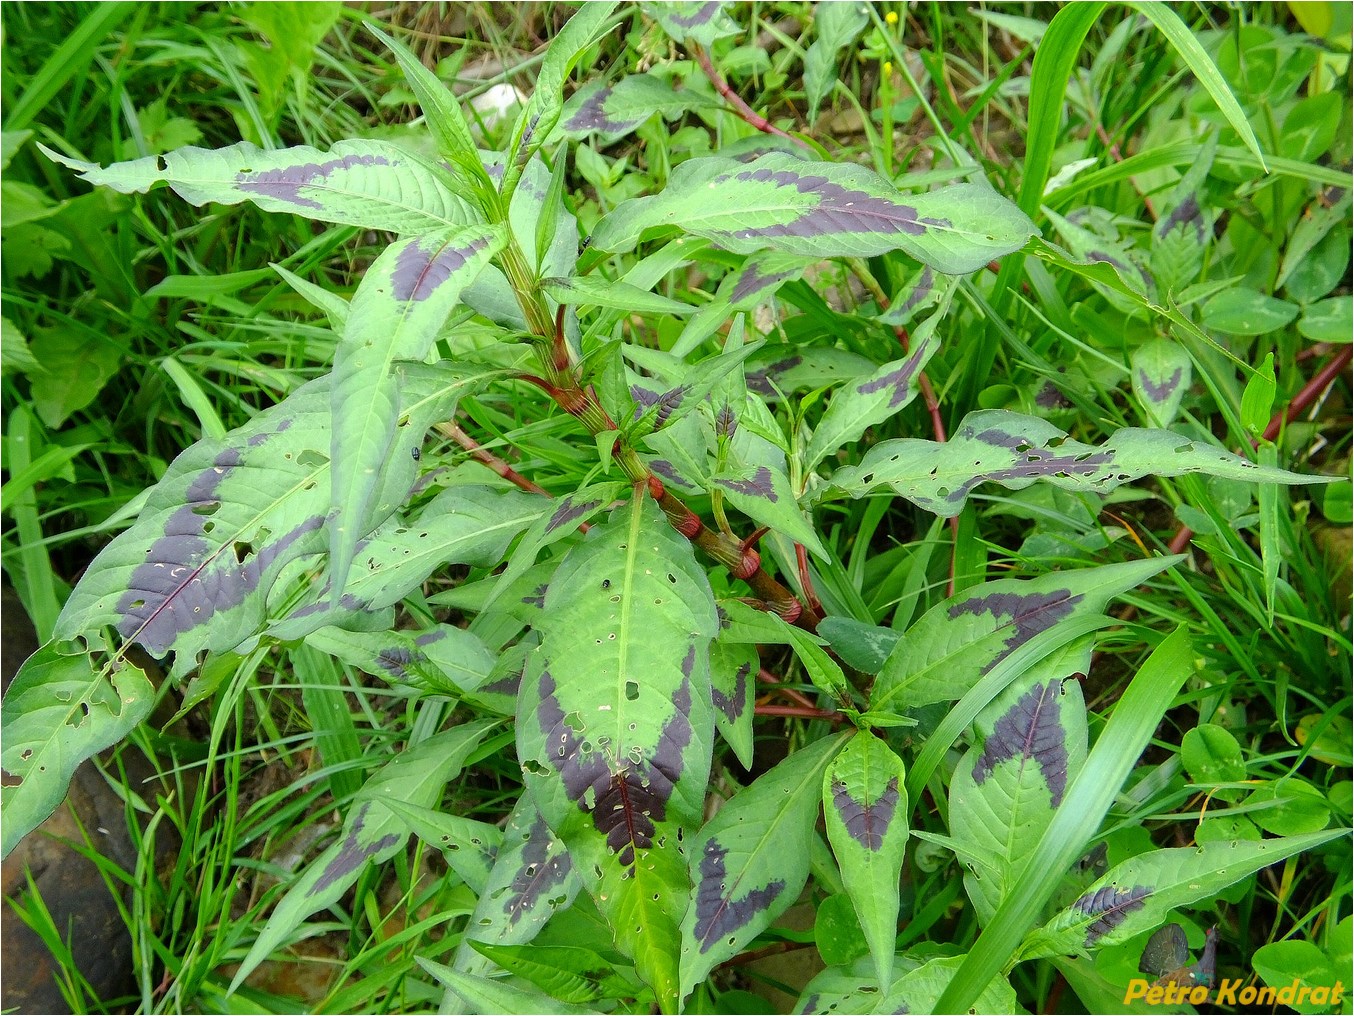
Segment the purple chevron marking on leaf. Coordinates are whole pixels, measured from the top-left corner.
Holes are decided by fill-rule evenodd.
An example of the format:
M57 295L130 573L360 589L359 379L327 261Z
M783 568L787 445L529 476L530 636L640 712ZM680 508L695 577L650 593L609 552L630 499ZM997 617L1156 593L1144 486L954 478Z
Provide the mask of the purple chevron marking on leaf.
M761 371L754 371L746 374L745 380L750 390L765 396L771 396L776 394L773 384L779 376L803 362L803 358L799 356L793 356L769 365Z
M214 509L216 488L233 467L242 461L234 448L220 452L213 466L199 475L187 489L186 504L167 519L164 535L149 547L145 561L136 567L117 606L117 627L123 637L140 643L152 656L163 657L180 634L207 625L215 613L238 607L257 589L264 573L299 541L322 528L325 520L321 515L310 516L292 530L275 538L265 532L255 537L259 545L238 542L215 545L204 536L210 513ZM229 559L232 549L238 560Z
M385 672L399 680L407 679L408 673L408 668L414 661L414 656L409 650L402 647L388 647L380 650L377 655L376 662Z
M312 895L321 893L340 879L353 872L369 858L394 845L401 839L397 833L388 833L369 845L360 844L358 837L364 825L371 804L364 804L357 813L337 855L330 861L311 891Z
M671 463L663 459L650 460L649 465L652 470L668 481L684 486L691 486Z
M899 311L904 313L920 305L932 291L934 283L934 276L932 270L929 266L924 266L917 284L909 295L899 307Z
M813 237L842 233L853 234L905 234L911 236L925 235L929 226L947 227L951 224L947 219L919 217L915 208L857 190L848 189L820 175L802 175L798 172L761 168L716 177L714 186L732 180L745 183L769 183L779 187L791 187L801 193L814 195L818 204L801 210L791 222L726 231L724 235L732 239L790 236Z
M410 242L399 252L392 278L392 295L396 300L418 302L426 300L476 253L488 246L488 238L480 237L465 245L443 244L431 251L423 249L421 241Z
M966 614L979 615L990 612L999 624L1013 624L1012 634L1006 638L1004 649L983 669L984 674L1025 642L1069 615L1083 598L1081 594L1072 595L1069 589L1059 589L1044 593L992 593L971 597L951 606L947 614L952 620Z
M890 779L884 790L874 802L861 801L852 796L846 784L841 780L834 781L832 789L834 806L852 838L870 851L876 852L881 849L884 835L892 819L900 797L897 776Z
M713 482L732 492L748 496L754 496L764 498L772 503L778 502L778 496L773 488L771 472L768 467L760 466L756 471L751 479L743 480L715 479Z
M588 131L597 131L608 134L629 132L650 116L649 112L622 117L613 116L606 111L606 104L615 90L614 86L609 86L600 89L582 103L564 126L566 130L579 132Z
M637 764L623 765L615 772L606 753L578 734L566 721L566 716L554 694L557 686L547 670L540 676L537 718L545 734L547 759L561 775L569 799L593 819L593 824L623 865L634 864L636 848L653 847L656 823L665 820L667 803L684 768L683 753L693 734L689 716L692 702L690 680L685 678L673 698L674 713L663 727L651 756ZM694 647L688 658L694 663Z
M1154 384L1145 370L1139 369L1139 380L1144 391L1154 402L1162 402L1169 398L1175 391L1181 380L1182 371L1181 367L1176 367L1170 377L1160 384Z
M731 723L736 723L743 713L746 705L746 697L747 681L751 668L750 664L745 663L739 667L735 674L735 686L732 696L727 696L715 687L711 689L712 702ZM721 612L721 619L727 625L727 616Z
M390 161L382 156L368 154L364 155L350 155L320 163L311 163L262 171L243 170L236 174L236 183L240 190L318 210L324 207L320 202L299 195L301 187L319 185L333 172L357 167L388 166Z
M512 880L503 908L510 925L515 924L535 907L551 890L565 881L571 869L570 859L563 850L552 851L553 839L551 831L543 819L538 814L531 828L524 838L526 843L521 852L522 865Z
M1199 204L1194 194L1190 194L1157 226L1157 234L1162 237L1178 226L1191 228L1198 243L1203 244L1205 240L1205 228Z
M798 274L799 269L762 274L758 265L752 264L744 268L738 277L730 297L730 302L736 304L751 296L771 288L777 284Z
M1046 380L1035 395L1035 404L1042 408L1048 409L1065 408L1071 405L1064 395L1060 388L1051 381Z
M436 643L445 639L449 633L449 629L440 626L420 634L415 637L415 644L422 648Z
M857 389L859 394L867 395L888 389L892 391L888 408L894 409L906 402L910 395L910 384L919 371L927 351L927 344L919 344L903 364L879 378L860 384Z
M484 693L509 695L515 697L519 691L521 674L513 674L477 689L477 692Z
M548 588L548 584L542 583L537 586L533 593L522 598L521 602L526 605L539 608L544 608L546 595Z
M1057 807L1061 802L1066 786L1068 763L1066 732L1061 723L1057 706L1063 682L1054 679L1046 685L1037 684L1024 694L996 723L973 770L974 783L981 785L999 764L1012 759L1021 761L1032 760L1039 768L1050 792L1052 806Z
M1154 891L1148 886L1135 886L1125 889L1118 889L1112 886L1106 886L1084 895L1073 904L1074 908L1089 916L1098 918L1087 927L1085 944L1088 948L1123 923L1131 913L1144 907L1146 898Z
M546 534L551 533L562 526L566 525L583 516L601 505L601 500L590 501L574 504L571 497L565 497L560 501L560 506L551 517L546 528Z
M688 15L670 14L668 19L671 24L682 29L690 29L708 23L717 15L722 5L718 0L710 0L707 2L701 3L698 8Z
M786 887L786 882L780 879L774 880L762 887L754 889L735 900L727 887L726 857L727 849L720 846L714 838L706 844L700 863L700 880L697 890L695 935L702 953L709 951L717 941L739 930L768 908Z
M1070 476L1093 477L1101 467L1113 463L1113 451L1087 452L1074 455L1060 455L1048 449L1038 447L1024 436L994 429L990 429L976 435L977 440L995 447L1007 448L1023 457L1021 464L977 473L958 486L941 494L941 499L948 504L960 504L982 482L1012 480L1047 476ZM969 430L960 432L959 438L971 438L975 436Z
M690 390L690 385L681 385L676 388L660 393L651 390L638 385L632 385L630 389L631 397L637 403L633 419L638 419L654 406L658 407L654 418L655 429L660 428L666 423L672 412L679 408L686 394Z

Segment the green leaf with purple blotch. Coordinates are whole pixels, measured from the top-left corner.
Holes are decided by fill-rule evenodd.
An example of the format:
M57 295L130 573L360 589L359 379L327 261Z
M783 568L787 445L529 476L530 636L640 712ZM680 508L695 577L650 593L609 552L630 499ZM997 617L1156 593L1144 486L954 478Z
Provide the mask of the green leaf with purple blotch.
M103 167L63 156L44 147L47 157L80 173L82 180L123 193L142 193L163 182L194 206L215 202L231 205L249 201L266 211L292 213L323 221L399 233L426 232L476 222L479 216L453 191L448 173L397 145L371 140L338 141L327 153L305 146L266 151L246 141L215 151L193 147Z
M688 846L694 897L681 924L681 994L683 998L717 966L738 953L796 900L808 878L814 824L821 798L823 773L847 736L824 737L793 754L728 801Z
M762 348L764 343L758 341L720 351L692 364L660 351L628 344L623 353L628 360L648 373L648 378L630 377L629 393L635 405L633 417L625 426L633 433L643 433L669 427L702 405L717 387L739 369L748 358Z
M79 763L127 736L151 711L156 692L143 667L118 653L100 668L93 667L87 655L63 655L55 642L48 642L23 664L3 697L3 747L0 754L7 779L0 796L3 801L3 841L0 856L6 856L28 832L40 825L60 804Z
M690 891L680 844L700 823L710 765L715 727L709 677L709 647L717 628L713 594L688 542L673 530L655 501L639 495L613 513L565 556L544 594L544 610L534 623L542 639L523 676L517 718L518 752L526 785L551 827L563 839L586 886L614 931L616 943L668 1010L676 1007L678 925Z
M1020 949L1019 959L1086 954L1091 950L1113 946L1162 925L1170 911L1218 894L1225 888L1267 866L1350 834L1346 828L1257 841L1214 841L1195 847L1159 849L1139 854L1114 867L1074 903L1027 936Z
M390 798L427 809L439 801L447 782L459 773L467 758L500 720L483 718L437 734L403 750L367 780L354 798L339 840L317 857L287 891L234 975L229 991L233 992L259 964L284 943L308 916L337 902L356 880L369 861L384 861L403 848L409 834L407 823L382 803Z
M558 839L541 816L530 794L522 794L510 815L486 883L466 927L466 937L457 948L454 965L461 972L483 975L495 967L469 944L470 937L483 944L521 944L531 941L552 916L570 905L582 887L562 841Z
M934 331L943 311L928 318L912 335L912 345L908 355L885 364L868 376L854 379L835 391L825 413L814 429L805 457L804 468L810 470L826 457L859 439L868 428L886 420L907 406L916 397L925 365L939 348L941 342Z
M330 520L331 596L342 595L358 540L396 506L379 504L374 497L396 448L400 410L405 400L402 380L394 365L399 361L420 361L425 357L463 290L506 242L502 228L475 225L431 232L401 240L386 248L364 276L350 304L343 332L335 352L332 395L331 477L333 514ZM466 390L476 391L500 372L486 367L478 376L466 375Z
M1100 613L1111 598L1136 587L1184 558L1175 556L1049 574L1030 580L1003 579L980 584L933 607L909 628L890 654L871 692L870 709L901 711L932 703L958 700L989 670L1021 645L1063 621L1079 615Z
M666 33L678 42L692 41L706 48L710 47L716 40L740 33L742 29L726 12L726 4L717 0L670 0L670 2L644 4L645 13L656 20Z
M1160 338L1143 343L1131 356L1130 367L1132 387L1150 422L1159 427L1169 426L1176 418L1182 398L1192 384L1192 361L1183 347L1172 339Z
M974 744L960 761L950 784L950 834L965 865L965 886L981 925L987 924L1043 835L1068 786L1084 763L1088 745L1085 706L1077 676L1089 671L1093 639L1082 638L1051 654L1021 675L981 712L974 723L977 734Z
M563 93L567 80L583 54L612 27L611 18L617 5L615 0L597 0L579 7L560 30L553 35L540 67L532 94L516 120L507 147L506 167L499 191L507 197L514 194L524 168L547 141L558 123L563 109Z
M720 490L727 501L758 524L769 528L804 546L821 559L827 559L828 555L814 527L805 517L794 495L788 478L781 469L773 465L758 464L726 468L710 478L711 490Z
M803 390L810 390L844 382L873 371L878 365L853 351L828 347L813 347L778 345L762 347L747 363L746 380L751 393L771 399Z
M822 791L827 834L841 870L843 880L870 948L881 990L887 992L892 979L900 902L899 883L909 831L904 763L888 745L869 731L859 730L829 764L824 775Z
M1019 249L1036 232L1032 223L1010 202L983 185L959 184L921 195L906 195L887 180L863 166L808 161L773 152L747 164L720 157L692 159L675 169L661 194L628 200L606 215L593 231L593 247L610 253L631 250L648 227L671 226L708 239L738 254L767 249L814 257L873 256L900 249L938 272L958 275L977 271L995 258Z
M696 311L672 346L672 355L684 357L717 331L733 312L749 309L770 298L782 285L800 278L807 267L818 260L770 250L750 255L741 267L726 274L721 281L714 298Z
M354 632L331 626L320 629L306 636L305 644L395 685L416 688L429 693L477 701L474 691L487 682L494 666L495 657L478 638L465 630L446 623L423 630L391 630L376 632Z
M1017 491L1041 481L1075 492L1107 494L1130 480L1149 475L1169 477L1195 473L1259 483L1310 484L1333 482L1333 477L1297 474L1280 468L1263 467L1211 444L1195 441L1166 430L1123 428L1100 445L1083 444L1045 420L999 410L970 412L945 444L917 439L888 440L872 447L858 465L839 468L820 489L819 500L836 492L856 498L886 486L918 506L943 517L957 517L976 486L989 481Z
M669 121L691 110L719 106L713 98L687 88L674 87L672 83L650 74L627 75L611 86L596 80L580 89L565 103L560 126L563 133L577 139L596 133L611 143L629 134L657 112Z
M753 769L754 733L753 729L755 686L760 667L760 659L755 645L730 641L717 637L711 647L710 659L712 700L717 728L732 749L745 770Z

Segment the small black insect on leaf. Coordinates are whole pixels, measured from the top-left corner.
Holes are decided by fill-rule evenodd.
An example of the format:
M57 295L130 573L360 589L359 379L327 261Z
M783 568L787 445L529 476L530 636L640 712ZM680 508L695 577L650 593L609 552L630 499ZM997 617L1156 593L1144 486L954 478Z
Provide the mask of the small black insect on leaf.
M421 457L421 451L419 447L416 446L411 449L411 454L412 458L415 462L420 461Z

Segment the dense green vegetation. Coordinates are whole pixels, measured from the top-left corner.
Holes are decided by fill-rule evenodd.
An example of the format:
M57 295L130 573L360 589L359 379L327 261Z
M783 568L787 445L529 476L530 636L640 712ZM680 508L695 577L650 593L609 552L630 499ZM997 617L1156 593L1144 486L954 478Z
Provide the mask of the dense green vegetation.
M85 982L40 890L16 884L10 903L57 955L61 989L75 1011L602 1012L1149 1011L1130 985L1333 986L1351 957L1350 341L1350 29L1343 5L863 5L151 5L5 5L3 12L3 569L43 643L4 697L5 851L53 810L78 762L91 757L122 800L134 863L101 862L130 938L132 976L112 993ZM1297 1012L1350 1011L1309 993Z

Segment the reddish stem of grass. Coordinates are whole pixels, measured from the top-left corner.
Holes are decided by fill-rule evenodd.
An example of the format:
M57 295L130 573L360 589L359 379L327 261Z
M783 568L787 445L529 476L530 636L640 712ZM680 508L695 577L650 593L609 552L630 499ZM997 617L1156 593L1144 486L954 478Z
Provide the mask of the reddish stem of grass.
M485 449L456 423L448 422L439 425L437 429L445 436L457 443L474 458L491 469L500 476L525 491L547 497L553 497L550 493L519 473L506 462ZM586 524L579 527L586 532Z

